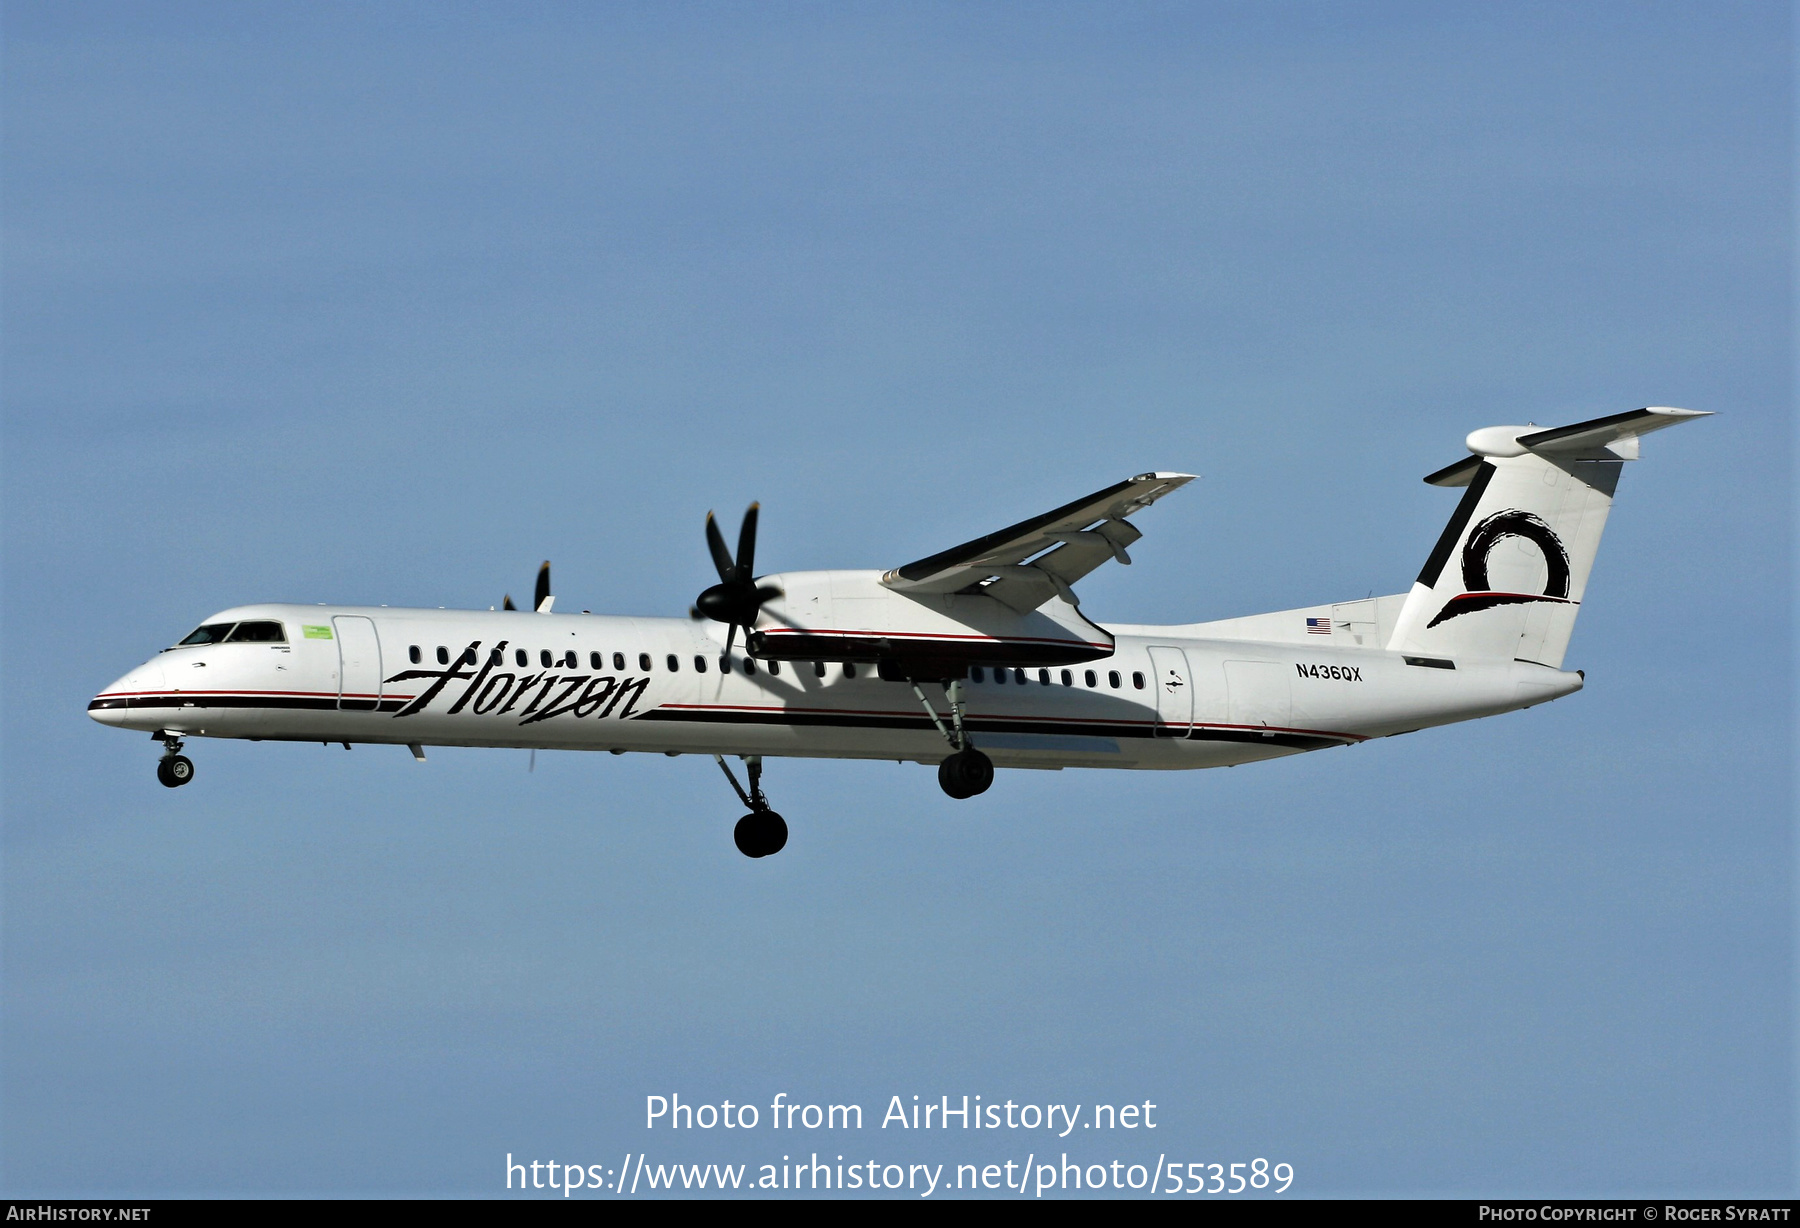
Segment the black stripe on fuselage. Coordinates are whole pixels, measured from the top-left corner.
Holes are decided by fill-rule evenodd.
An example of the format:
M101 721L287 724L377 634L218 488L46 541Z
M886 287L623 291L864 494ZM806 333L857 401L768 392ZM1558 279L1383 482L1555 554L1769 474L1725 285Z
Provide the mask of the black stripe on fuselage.
M893 714L723 710L659 708L627 719L698 725L744 725L936 732L928 717ZM397 712L407 701L403 699L381 700L378 707L350 707L351 703L373 704L377 701L346 701L342 708L335 696L197 696L192 694L98 698L89 703L88 710L225 708L279 710ZM982 733L1022 733L1049 736L1074 736L1149 739L1159 738L1151 725L1059 720L1049 727L1042 721L988 717L965 718L964 726L974 737ZM1350 739L1319 734L1196 726L1186 739L1309 750L1344 744ZM1183 740L1166 733L1159 740Z
M718 725L774 725L923 732L936 732L931 720L923 716L888 714L722 710L657 708L632 720ZM1048 736L1077 736L1169 740L1182 740L1166 733L1159 735L1149 724L1119 724L1057 720L1052 727L1041 721L986 717L964 717L964 727L978 742L980 733L1021 733ZM1212 728L1196 725L1188 739L1280 746L1306 750L1346 744L1345 738L1280 731Z
M203 695L190 694L95 698L88 706L89 711L144 709L179 709L212 708L374 712L391 713L399 711L410 698L382 699L344 699L334 696Z

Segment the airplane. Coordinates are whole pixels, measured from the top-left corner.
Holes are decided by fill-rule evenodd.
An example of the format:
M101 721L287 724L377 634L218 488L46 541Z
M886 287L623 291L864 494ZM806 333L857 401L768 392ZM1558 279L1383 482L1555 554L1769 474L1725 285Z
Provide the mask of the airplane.
M754 572L759 505L749 506L732 553L709 512L704 532L719 581L700 593L687 619L555 614L548 561L539 570L532 608L479 611L287 604L246 605L222 611L100 692L87 707L96 722L150 734L163 748L157 779L176 788L194 779L185 741L194 737L403 745L421 762L427 745L712 755L747 811L733 828L737 849L754 859L781 851L789 831L761 788L765 756L889 759L935 765L942 791L961 800L987 791L997 768L1190 769L1233 765L1376 739L1534 706L1581 690L1585 674L1561 668L1623 463L1638 458L1641 436L1709 414L1653 406L1561 427L1491 426L1467 435L1468 456L1423 479L1464 492L1409 592L1181 626L1102 624L1083 614L1074 585L1109 560L1129 565L1137 513L1194 479L1189 473L1145 472L1042 514L891 570ZM740 783L725 757L741 759L748 783Z

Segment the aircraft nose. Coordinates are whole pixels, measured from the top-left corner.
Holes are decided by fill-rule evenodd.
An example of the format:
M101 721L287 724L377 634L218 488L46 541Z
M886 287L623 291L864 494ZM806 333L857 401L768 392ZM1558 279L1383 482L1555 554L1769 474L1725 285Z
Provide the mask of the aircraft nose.
M102 689L88 704L88 715L99 723L117 727L123 725L128 718L131 700L159 693L165 689L160 663L153 660L141 665Z
M88 715L97 722L111 726L118 726L123 722L128 708L128 700L119 693L127 690L130 674L102 689L88 704Z

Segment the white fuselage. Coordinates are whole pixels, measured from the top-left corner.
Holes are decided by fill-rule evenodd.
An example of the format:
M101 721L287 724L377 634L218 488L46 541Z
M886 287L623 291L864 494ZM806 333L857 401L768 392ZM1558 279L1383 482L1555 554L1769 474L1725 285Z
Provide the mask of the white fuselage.
M117 727L178 735L273 740L941 761L951 749L909 683L881 679L874 664L751 661L740 642L727 657L723 625L683 619L269 604L224 611L208 622L280 621L286 642L218 643L167 649L107 687L89 706L93 719ZM1075 665L977 670L961 687L971 741L1002 767L1179 769L1230 765L1364 740L1526 707L1580 689L1579 675L1513 660L1421 660L1371 646L1219 636L1216 625L1112 628L1112 655ZM942 720L950 719L944 686L920 686Z

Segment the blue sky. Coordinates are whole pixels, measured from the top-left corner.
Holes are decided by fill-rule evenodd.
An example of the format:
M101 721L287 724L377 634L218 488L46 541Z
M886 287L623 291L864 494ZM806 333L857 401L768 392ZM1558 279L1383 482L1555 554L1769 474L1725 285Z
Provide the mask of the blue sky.
M1287 1159L1306 1194L1773 1194L1793 1191L1792 20L1786 5L126 6L11 3L4 12L4 1186L9 1194L496 1193L504 1153L591 1163L662 1147L668 1160L773 1160L770 1137L647 1137L642 1097L887 1101L890 1094L1163 1105L1155 1149L1197 1159ZM950 804L916 765L772 763L768 782L795 835L780 858L748 864L729 845L736 804L703 759L464 752L201 743L195 786L158 788L151 743L88 722L89 695L216 609L257 599L488 607L551 557L566 606L678 616L709 579L702 518L762 499L761 567L895 566L1148 468L1202 475L1143 516L1135 563L1084 582L1084 608L1104 621L1189 621L1404 590L1455 500L1420 483L1479 425L1573 420L1650 404L1718 410L1718 418L1653 437L1625 476L1569 658L1588 689L1550 707L1353 749L1204 774L1008 773L980 800ZM1019 1139L904 1139L870 1128L847 1145L896 1160L1022 1160Z

